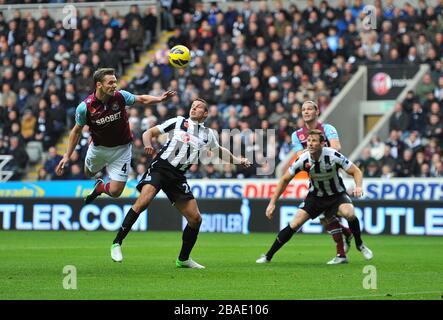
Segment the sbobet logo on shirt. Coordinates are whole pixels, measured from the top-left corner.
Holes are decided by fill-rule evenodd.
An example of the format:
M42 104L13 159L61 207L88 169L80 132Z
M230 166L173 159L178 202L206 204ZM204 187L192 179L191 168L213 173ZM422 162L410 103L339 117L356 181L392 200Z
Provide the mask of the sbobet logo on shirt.
M204 212L201 214L202 218L202 223L200 227L200 232L205 232L236 233L249 234L249 222L251 213L250 204L248 199L242 199L242 203L239 209L239 212L210 212L212 213ZM185 218L182 218L182 228L185 228L187 221Z

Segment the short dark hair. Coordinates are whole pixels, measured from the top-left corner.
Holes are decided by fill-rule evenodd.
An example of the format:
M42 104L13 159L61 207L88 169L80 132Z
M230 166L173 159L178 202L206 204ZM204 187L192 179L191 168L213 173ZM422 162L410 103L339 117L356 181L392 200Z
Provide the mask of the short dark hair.
M94 85L98 84L96 83L98 82L102 82L105 76L108 75L115 75L115 69L113 68L100 68L94 72L93 77Z
M322 132L323 131L321 131L317 129L312 129L308 131L308 136L315 135L319 135L320 139L320 143L321 142L325 141L325 138Z
M198 98L193 101L199 101L203 103L205 107L205 110L208 111L208 102L205 100L201 98Z

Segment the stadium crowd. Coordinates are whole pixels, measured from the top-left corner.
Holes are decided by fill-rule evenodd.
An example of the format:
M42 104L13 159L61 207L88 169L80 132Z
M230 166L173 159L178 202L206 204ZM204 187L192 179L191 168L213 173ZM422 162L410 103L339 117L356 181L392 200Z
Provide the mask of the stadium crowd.
M259 166L263 157L275 157L278 162L285 158L291 147L291 133L302 125L301 105L304 100L315 100L323 113L332 99L349 80L360 64L411 64L430 63L432 71L402 104L396 105L389 139L383 142L376 137L358 162L367 176L442 176L442 151L443 146L441 111L443 100L443 0L435 8L420 0L417 8L408 3L399 8L392 0L376 1L377 29L368 31L362 28L364 2L356 0L349 7L344 0L333 8L324 0L317 5L310 0L302 11L295 3L285 7L278 1L271 9L264 1L254 11L249 1L244 2L240 11L231 5L223 12L216 3L205 4L188 1L161 1L161 29L174 32L166 44L156 52L154 61L144 68L139 68L131 81L120 83L121 88L137 94L159 95L166 89L176 90L179 94L165 104L143 109L136 105L129 109L130 125L134 135L133 177L137 179L145 170L150 159L143 152L141 137L143 131L176 115L186 116L191 102L197 97L205 98L210 104L206 125L221 133L223 129L238 129L242 134L231 144L240 143L246 151L255 152L254 162ZM42 144L47 158L45 165L39 172L39 179L55 179L53 172L59 156L53 146L72 124L76 105L93 91L92 72L100 66L115 67L121 76L128 65L138 60L147 34L155 39L156 12L149 8L142 14L137 6L132 6L129 14L124 16L101 9L97 17L91 9L80 17L79 28L73 31L63 29L61 22L52 20L47 10L42 10L40 19L34 20L29 13L16 11L13 19L5 21L0 14L0 41L1 71L0 120L1 126L0 153L14 155L15 179L20 179L28 164L29 156L25 150L36 141ZM238 169L228 165L203 166L193 165L188 174L190 178L273 177L273 173L265 176L256 176L256 166L249 169ZM169 47L183 43L191 49L193 56L190 66L184 69L171 69L167 57ZM86 127L83 137L71 161L70 169L64 179L83 179L82 170L88 135ZM275 138L267 136L265 145L247 143L261 138L247 129L276 129ZM229 138L222 134L222 142Z

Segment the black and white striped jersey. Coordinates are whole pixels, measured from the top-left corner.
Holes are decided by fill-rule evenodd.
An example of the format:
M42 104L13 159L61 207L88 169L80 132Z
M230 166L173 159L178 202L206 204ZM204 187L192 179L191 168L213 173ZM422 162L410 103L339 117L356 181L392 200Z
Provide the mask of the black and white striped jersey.
M327 147L323 147L319 161L312 160L310 153L307 151L300 155L300 157L290 166L289 171L292 176L295 176L298 172L303 171L308 172L310 180L309 192L318 197L330 196L339 194L347 191L339 171L340 168L347 170L351 167L353 163L335 149Z
M169 164L181 171L185 171L193 164L197 164L199 160L200 152L206 150L216 149L220 147L217 139L213 130L204 126L202 123L198 123L190 119L179 116L168 120L161 124L156 126L160 131L162 133L169 133L168 139L159 152L153 161L160 159L168 161Z

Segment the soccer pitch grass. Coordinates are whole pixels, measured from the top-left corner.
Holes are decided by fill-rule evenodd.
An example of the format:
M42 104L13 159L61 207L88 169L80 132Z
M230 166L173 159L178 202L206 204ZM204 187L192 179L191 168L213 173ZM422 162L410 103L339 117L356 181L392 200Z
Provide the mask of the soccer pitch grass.
M181 232L131 232L123 244L124 263L116 263L111 260L109 250L115 232L42 232L9 231L0 233L0 299L104 299L191 300L252 299L256 300L337 299L441 299L443 292L443 264L442 237L425 237L363 236L367 244L374 252L374 260L365 261L353 243L349 256L350 264L329 266L325 264L335 254L335 245L329 235L312 235L296 234L276 255L270 264L258 265L254 261L268 249L275 238L275 234L258 233L249 235L231 234L200 234L191 257L207 267L203 270L187 269L177 269L174 264L181 245ZM77 289L67 290L63 288L63 268L67 265L74 265L77 271ZM377 289L363 289L363 278L368 275L362 271L366 265L376 266Z

